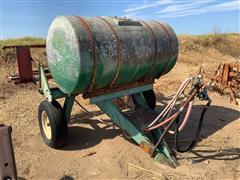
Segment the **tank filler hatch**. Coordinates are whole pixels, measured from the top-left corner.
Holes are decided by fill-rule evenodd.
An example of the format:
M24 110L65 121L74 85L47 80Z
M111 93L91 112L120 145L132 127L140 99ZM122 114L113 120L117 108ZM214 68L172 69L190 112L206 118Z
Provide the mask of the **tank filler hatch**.
M142 26L140 22L139 21L135 21L131 19L127 18L123 17L125 18L115 17L113 17L113 21L117 24L115 25L122 26Z

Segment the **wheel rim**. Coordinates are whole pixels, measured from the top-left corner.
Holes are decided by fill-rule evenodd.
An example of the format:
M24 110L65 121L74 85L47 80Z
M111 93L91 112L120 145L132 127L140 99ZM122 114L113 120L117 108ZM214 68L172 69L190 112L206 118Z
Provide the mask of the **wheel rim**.
M48 139L51 139L52 133L51 132L51 128L49 119L46 112L44 110L42 113L42 125L44 133Z

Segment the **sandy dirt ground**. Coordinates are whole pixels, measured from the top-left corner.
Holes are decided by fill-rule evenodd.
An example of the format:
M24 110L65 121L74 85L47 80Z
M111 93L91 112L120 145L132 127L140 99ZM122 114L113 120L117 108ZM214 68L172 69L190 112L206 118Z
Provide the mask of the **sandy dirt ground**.
M69 127L69 140L66 146L59 150L52 149L45 145L40 135L37 119L37 111L39 103L44 99L38 92L36 88L33 84L29 84L15 85L6 83L5 77L9 72L5 66L1 64L0 75L0 122L9 125L13 126L13 141L19 179L239 179L240 175L240 118L239 107L229 102L229 97L226 96L222 97L214 92L210 93L213 103L206 115L200 136L200 140L195 148L187 153L178 153L177 156L180 166L175 169L156 163L144 152L136 145L124 139L119 129L113 127L110 119L105 114L97 115L84 113L83 110L76 105L73 109ZM157 97L157 111L159 112L168 100L168 96L174 93L180 82L187 77L196 73L198 67L187 65L183 63L178 63L172 71L164 77L157 80L154 87ZM197 125L199 118L199 112L203 106L201 102L196 102L193 113L190 120L190 124L184 129L183 136L179 139L183 139L185 146L190 141ZM76 98L89 110L96 112L100 110L94 105L89 105L87 101L83 101L81 97ZM132 166L133 165L152 171L151 173ZM173 141L171 137L167 137L170 144ZM104 123L98 120L102 119ZM89 153L93 155L88 156Z

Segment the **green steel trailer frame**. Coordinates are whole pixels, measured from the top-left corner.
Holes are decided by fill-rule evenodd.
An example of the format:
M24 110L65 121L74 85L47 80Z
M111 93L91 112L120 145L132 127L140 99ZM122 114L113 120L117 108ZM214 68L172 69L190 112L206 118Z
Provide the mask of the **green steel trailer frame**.
M135 100L140 107L150 109L147 104L143 92L149 91L153 91L153 83L140 86L109 93L104 93L90 98L90 103L95 104L105 113L111 118L114 123L126 133L146 152L157 162L169 165L172 167L178 166L178 163L175 157L175 153L167 144L164 140L159 144L157 148L154 148L154 144L155 144L162 134L161 130L157 129L147 134L142 131L141 128L134 125L130 119L124 115L124 114L121 110L112 100L123 97L127 95L134 95ZM45 74L43 65L39 64L39 83L40 85L39 92L47 98L40 104L39 109L38 117L41 134L46 144L54 148L58 148L64 145L67 140L66 135L67 137L67 122L69 121L71 113L75 98L79 94L69 95L64 93L58 88L50 88L48 80ZM63 107L55 100L61 98L65 98Z

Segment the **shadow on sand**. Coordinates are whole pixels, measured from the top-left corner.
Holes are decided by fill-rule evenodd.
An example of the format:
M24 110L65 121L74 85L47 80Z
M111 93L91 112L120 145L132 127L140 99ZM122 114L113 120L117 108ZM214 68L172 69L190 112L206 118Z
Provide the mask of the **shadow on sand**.
M89 148L94 146L98 144L104 139L112 139L121 134L121 130L113 128L113 124L111 120L107 119L102 122L95 118L94 117L103 113L99 111L94 112L81 114L77 114L73 116L70 122L71 126L69 128L69 139L67 145L62 150L77 150ZM202 130L200 134L199 140L207 138L213 134L226 126L230 123L238 119L239 119L240 115L239 111L229 108L221 106L212 105L205 114L205 118L203 124ZM227 155L231 155L231 157L229 156L229 160L235 159L239 159L239 148L233 148L219 151L217 150L197 150L193 149L192 153L196 155L198 158L194 157L196 162L201 162L208 159L213 159L218 160L222 159L227 160L228 156ZM191 114L189 122L182 132L179 135L180 142L179 143L183 147L188 145L192 139L198 125L199 119L203 105L195 105ZM173 146L173 137L167 134L166 139L170 145ZM83 127L78 125L81 124L88 124L92 127ZM164 106L157 106L158 113Z
M66 150L71 150L69 151L76 150L85 149L91 147L92 147L98 144L104 139L112 139L119 135L121 131L120 129L115 129L113 124L111 120L103 120L102 122L97 119L82 119L77 115L75 115L73 119L71 121L71 126L69 126L69 138L67 144L61 149ZM87 124L91 126L92 127L80 127L79 124L83 124L81 125ZM82 117L82 115L79 116Z

